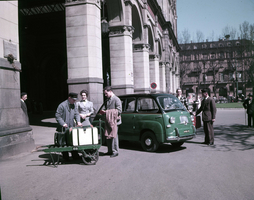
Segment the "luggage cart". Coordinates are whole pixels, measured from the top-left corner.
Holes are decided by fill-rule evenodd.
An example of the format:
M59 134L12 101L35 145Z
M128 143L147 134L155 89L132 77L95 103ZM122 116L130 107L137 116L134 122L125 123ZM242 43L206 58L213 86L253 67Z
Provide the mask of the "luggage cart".
M64 152L77 151L77 152L82 154L82 156L81 156L84 163L84 164L89 165L95 165L97 162L99 158L99 149L102 145L102 138L101 119L99 122L99 127L96 127L99 129L99 133L100 137L99 140L99 144L94 144L93 140L92 139L92 144L87 145L73 146L58 146L54 144L36 147L36 150L34 151L42 151L46 153L49 153L54 167L57 167L59 163L59 159L60 153ZM57 159L55 162L54 156L52 155L57 155Z

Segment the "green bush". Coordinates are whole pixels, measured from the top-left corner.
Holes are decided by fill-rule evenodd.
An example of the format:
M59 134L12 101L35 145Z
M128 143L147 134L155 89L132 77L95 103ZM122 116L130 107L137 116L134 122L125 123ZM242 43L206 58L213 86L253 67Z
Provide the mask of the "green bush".
M243 102L238 102L234 103L216 103L216 107L219 108L243 108Z

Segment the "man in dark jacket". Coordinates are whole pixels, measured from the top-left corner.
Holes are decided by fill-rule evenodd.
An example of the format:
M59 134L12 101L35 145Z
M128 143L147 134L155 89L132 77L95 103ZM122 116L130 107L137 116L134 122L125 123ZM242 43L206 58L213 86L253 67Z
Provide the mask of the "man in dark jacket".
M26 92L22 92L21 95L21 107L24 113L25 113L26 119L27 124L29 124L28 112L27 107L25 102L27 99L27 93Z
M203 126L205 134L205 140L203 144L212 145L214 145L214 136L213 123L215 122L216 112L216 107L215 102L213 98L209 97L207 88L202 90L202 95L204 98L201 103L201 107L198 110L196 114L197 116L202 110L202 116Z
M254 102L252 98L253 96L250 92L248 95L248 98L246 98L243 104L243 106L246 110L247 108L248 122L248 127L251 127L251 119L253 119L253 128L254 126L254 118L253 118L254 110Z
M75 124L74 119L75 119L78 126L82 127L82 125L80 121L80 116L76 106L75 107L75 103L77 99L78 94L74 93L69 93L68 98L68 99L63 102L59 105L55 114L56 120L58 123L57 130L58 132L67 131L69 128L74 127L75 127ZM64 159L68 160L69 158L68 152L62 152ZM72 151L72 157L75 158L79 158L78 154L76 151Z

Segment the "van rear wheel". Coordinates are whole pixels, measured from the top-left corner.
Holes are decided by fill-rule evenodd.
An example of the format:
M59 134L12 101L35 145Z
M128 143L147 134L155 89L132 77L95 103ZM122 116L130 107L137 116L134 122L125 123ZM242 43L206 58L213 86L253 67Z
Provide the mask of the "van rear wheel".
M148 131L144 133L141 137L141 145L144 150L149 152L153 152L157 150L159 146L159 144L155 136L152 132Z

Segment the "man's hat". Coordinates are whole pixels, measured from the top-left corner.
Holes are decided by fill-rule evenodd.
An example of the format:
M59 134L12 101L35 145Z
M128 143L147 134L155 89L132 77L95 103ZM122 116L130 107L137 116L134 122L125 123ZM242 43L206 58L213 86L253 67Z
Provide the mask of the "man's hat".
M253 97L253 96L250 92L247 96Z
M208 89L202 89L202 91L201 89L202 93L208 93Z
M76 93L71 93L73 92L69 93L68 97L70 97L75 100L77 100L78 94Z

